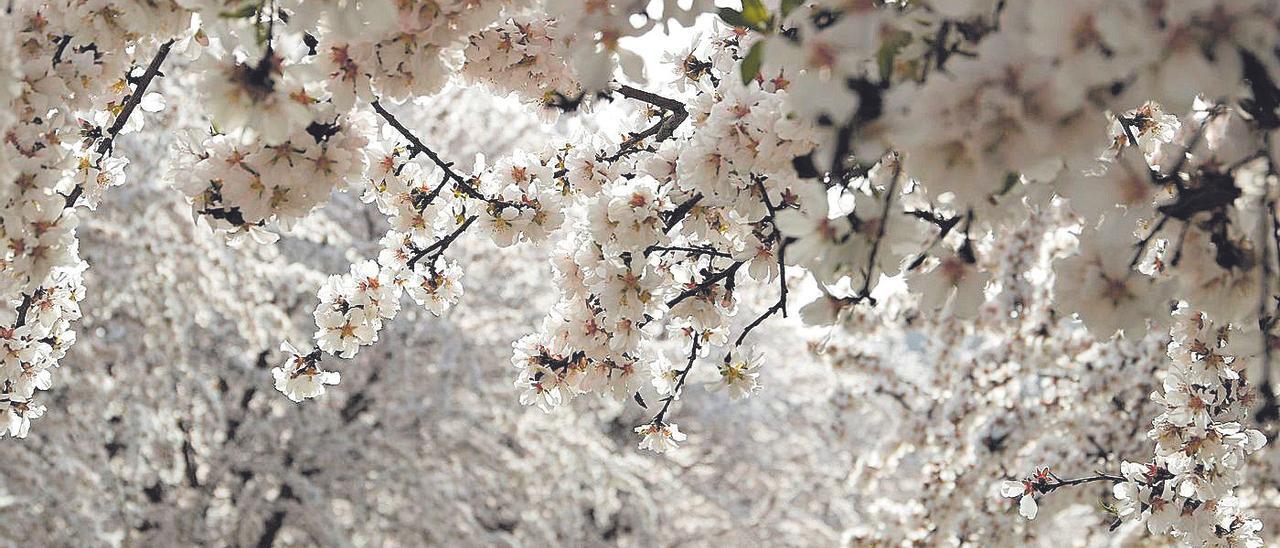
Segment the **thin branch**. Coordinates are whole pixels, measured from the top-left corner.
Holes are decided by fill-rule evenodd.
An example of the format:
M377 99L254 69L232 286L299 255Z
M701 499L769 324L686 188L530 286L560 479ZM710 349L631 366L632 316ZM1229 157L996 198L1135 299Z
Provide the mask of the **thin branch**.
M870 252L862 286L855 298L857 300L866 300L874 305L876 300L870 297L870 285L877 256L887 228L888 217L893 199L901 174L901 159L895 159L894 172L885 193L885 202L882 209L876 237L874 241Z
M1131 273L1134 267L1138 265L1147 247L1153 238L1159 234L1171 216L1166 214L1162 214L1161 218L1149 233L1137 243L1135 252L1129 264Z
M665 220L666 230L669 232L698 204L704 195L698 193L688 200L680 204L676 209L669 213Z
M412 271L416 263L424 257L433 252L437 252L433 258L440 256L463 232L465 232L478 217L477 215L471 215L449 235L441 239L429 246L417 252L407 261L406 266L408 270Z
M734 347L740 347L749 333L766 319L775 313L785 310L785 295L754 319L743 331L735 341ZM725 356L728 358L731 353ZM785 282L782 284L785 286Z
M1048 493L1063 487L1069 487L1089 483L1107 481L1105 482L1120 483L1128 480L1122 476L1097 472L1096 471L1095 475L1072 479L1064 480L1050 473L1048 479L1052 480L1052 483L1047 482L1045 483L1036 485L1042 493Z
M700 346L700 334L696 333L691 333L692 341L691 349L686 367L679 373L676 384L673 388L671 393L663 399L663 405L659 412L652 419L651 423L662 423L673 401L678 397L687 378L694 365Z
M135 88L129 96L111 125L105 132L106 137L98 143L95 152L102 156L106 156L113 150L114 140L126 124L133 112L140 103L148 88L156 76L160 75L160 68L167 57L175 40L171 39L161 45L142 76L138 80ZM73 207L84 191L83 185L78 184L65 196L64 209ZM69 40L64 41L63 47Z
M665 254L671 252L681 252L693 255L703 255L724 258L733 258L730 254L722 252L709 248L701 248L678 246L666 246L652 245L645 249L645 254L648 255L657 252L660 254Z
M60 36L58 40L58 46L52 59L51 64L55 68L61 61L66 49L70 43L72 36L63 34L65 35Z
M506 201L484 195L472 183L473 179L465 178L452 169L453 164L445 161L435 152L429 148L393 115L382 106L379 101L375 100L371 103L376 112L404 137L409 142L412 149L425 155L437 165L462 193L474 198L488 203L496 207L526 208L531 206L527 204Z
M745 264L743 261L737 261L727 268L708 277L704 280L693 287L687 289L674 298L667 302L667 307L672 308L681 302L691 297L704 292L714 285L727 278L731 278L737 271L741 267Z
M782 237L774 221L777 213L777 209L769 198L767 190L763 183L763 178L757 178L756 182L769 214L764 220L769 222L772 228L771 238L778 247L779 283L779 297L777 301L753 320L740 334L733 345L735 349L741 346L750 332L760 325L769 317L780 312L785 317L786 313L788 290L786 277L785 250L788 241ZM732 350L725 357L726 361L731 360Z
M107 154L112 149L115 138L125 125L135 109L140 103L146 91L155 77L160 74L160 69L169 53L174 41L171 39L160 46L158 51L143 74L139 79L135 90L130 95L112 124L106 131L107 138L99 142L96 152L103 155Z
M640 132L631 134L627 139L622 142L618 151L604 160L614 162L629 154L642 150L639 144L653 136L657 142L662 142L671 137L675 131L688 117L686 106L683 102L624 85L616 91L621 95L628 98L641 101L665 110L667 113L662 115L656 123Z
M757 178L756 182L764 203L769 214L767 219L772 229L771 238L778 244L777 262L779 269L779 280L780 292L778 305L783 316L787 317L787 299L788 293L785 254L786 247L793 239L783 238L776 224L778 209L773 203L764 184L764 178Z

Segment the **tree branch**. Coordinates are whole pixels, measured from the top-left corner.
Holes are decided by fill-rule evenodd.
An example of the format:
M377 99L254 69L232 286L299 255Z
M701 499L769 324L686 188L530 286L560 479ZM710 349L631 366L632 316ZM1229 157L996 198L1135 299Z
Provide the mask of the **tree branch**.
M700 201L704 196L699 193L688 200L680 204L675 210L671 211L665 220L666 228L668 232L674 228Z
M377 113L385 120L407 140L414 151L424 154L434 162L445 173L446 177L454 182L456 187L464 194L499 208L505 207L524 208L531 207L527 204L510 202L487 196L480 192L474 185L471 179L465 178L452 169L453 164L445 161L434 151L429 148L393 115L382 106L378 100L374 100L371 104Z
M113 149L114 140L125 125L135 109L140 103L148 88L156 76L161 75L160 68L167 57L175 40L171 39L161 45L142 76L138 80L135 88L129 96L111 125L105 131L105 138L98 142L95 152L102 156L108 155ZM84 190L82 185L78 184L65 196L64 209L73 207L82 194ZM59 54L70 40L66 39L60 46ZM101 158L97 161L100 166Z
M653 423L662 423L672 403L679 395L690 371L691 371L696 360L697 354L700 348L700 334L696 333L691 333L692 343L687 365L678 375L677 382L673 388L671 393L663 399L663 405L659 412L655 415L651 421Z
M722 252L709 248L702 248L679 246L666 246L652 245L645 249L646 255L656 252L663 254L670 252L681 252L693 255L703 255L724 258L732 258L730 254Z
M158 51L139 80L135 89L130 95L112 124L106 131L107 137L97 145L96 152L104 155L112 150L114 139L123 128L134 111L141 101L144 95L154 78L159 75L161 66L167 57L174 42L172 39L161 45Z
M1048 493L1063 487L1067 487L1096 482L1106 481L1114 483L1120 483L1128 480L1122 476L1097 472L1093 475L1079 478L1064 480L1054 475L1050 472L1047 479L1052 481L1036 485L1039 491L1043 493Z
M885 193L885 202L882 208L880 221L877 230L877 234L868 257L867 267L864 272L864 278L862 286L854 300L866 300L874 306L876 300L870 297L870 286L877 256L888 225L888 216L901 174L901 159L895 159L894 172Z
M441 239L429 246L417 252L407 261L406 266L408 270L412 271L416 263L424 257L433 252L437 252L433 259L441 254L464 232L468 229L478 217L477 215L471 215L449 235Z
M621 85L617 91L621 95L628 98L641 101L674 112L685 112L685 104L677 100L668 98L649 92L626 85Z
M667 303L667 308L672 308L681 302L699 293L704 292L712 286L727 278L731 278L741 266L746 263L741 261L737 261L727 268L710 276L693 287L687 289Z

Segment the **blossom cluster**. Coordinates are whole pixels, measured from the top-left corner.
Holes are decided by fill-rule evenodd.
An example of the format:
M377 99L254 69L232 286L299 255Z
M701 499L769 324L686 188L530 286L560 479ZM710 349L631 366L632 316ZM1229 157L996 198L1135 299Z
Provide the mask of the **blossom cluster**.
M1095 481L1114 482L1116 526L1125 521L1144 522L1151 534L1170 536L1183 546L1264 546L1258 534L1263 524L1246 513L1234 491L1244 483L1246 458L1265 446L1267 439L1260 431L1246 428L1240 423L1248 414L1254 389L1246 382L1247 361L1234 354L1229 327L1216 325L1206 314L1183 307L1174 312L1167 352L1169 364L1160 389L1150 395L1159 412L1146 436L1155 443L1155 458L1147 463L1120 462L1120 474L1106 474L1064 481L1046 468L1022 481L1004 481L999 489L1002 496L1019 499L1020 514L1030 520L1038 515L1036 497L1062 488Z
M741 346L752 325L740 329L730 322L740 308L734 287L740 270L759 285L785 284L782 270L781 209L790 208L801 184L789 161L812 147L804 126L786 118L780 108L785 90L742 85L734 78L717 78L708 71L698 95L686 105L653 104L658 147L638 148L642 135L629 136L616 150L574 147L563 154L563 186L571 199L570 229L552 254L560 299L539 330L516 344L517 385L525 390L522 401L545 408L561 406L580 394L597 393L640 398L641 388L649 384L663 405L650 424L636 428L645 437L641 445L661 451L673 447L684 435L665 420L670 403L679 398L689 373L699 359L713 355L721 361L719 381L736 398L758 391L759 357ZM676 366L653 341L665 331L689 343L693 350ZM665 129L687 117L690 131ZM764 311L766 317L781 308Z
M819 125L821 146L807 160L845 179L865 172L872 159L892 150L915 188L891 207L919 221L892 226L880 238L883 264L861 264L851 270L842 259L857 228L843 209L801 204L814 213L809 226L794 227L805 248L825 237L826 244L803 255L823 258L803 264L816 271L849 272L857 288L861 272L907 273L908 286L941 305L952 287L959 289L952 310L971 313L988 279L973 259L972 245L1027 198L1039 204L1054 194L1080 216L1079 250L1064 254L1059 278L1060 311L1079 315L1095 330L1142 336L1153 317L1157 323L1174 295L1227 321L1244 322L1258 300L1267 244L1256 240L1270 216L1272 165L1256 136L1274 128L1274 57L1251 44L1268 43L1263 28L1280 15L1266 2L1188 2L1177 6L1139 2L1020 3L936 1L897 7L869 2L784 3L741 11L725 19L762 36L763 62L757 80L786 79L790 111ZM1212 87L1195 75L1216 73Z
M1248 413L1252 389L1244 377L1246 361L1233 354L1227 329L1216 325L1204 314L1181 308L1175 315L1168 352L1171 363L1163 382L1163 391L1151 395L1163 410L1153 421L1148 437L1155 442L1155 459L1147 463L1123 462L1121 469L1125 480L1114 487L1119 519L1145 519L1152 534L1169 534L1186 546L1264 546L1258 534L1263 524L1243 511L1233 491L1245 482L1246 458L1264 446L1267 438L1258 430L1247 429L1240 423Z
M570 65L564 62L569 50L567 42L573 37L562 37L554 21L538 19L512 20L472 35L469 46L463 52L466 58L462 73L468 79L484 83L498 90L514 93L525 101L539 101L551 105L561 98L579 96L584 92Z
M84 296L82 274L87 265L81 260L76 230L80 222L78 207L96 208L105 189L123 183L126 160L113 152L115 136L141 128L141 117L129 118L114 113L162 109L157 97L143 95L152 75L129 76L136 60L171 46L137 36L164 36L175 29L175 9L131 4L120 11L145 20L121 25L106 25L96 8L78 3L60 4L23 3L0 14L0 80L0 105L4 106L0 119L0 211L0 300L6 304L0 316L0 348L4 348L0 377L0 433L25 438L32 419L41 416L46 409L35 392L51 388L52 372L76 338L71 326L80 316L79 302Z
M259 241L270 241L276 236L268 227L286 229L329 199L331 192L364 175L367 121L358 115L335 116L327 123L315 122L290 134L275 145L253 138L242 132L196 137L184 142L178 161L173 164L172 179L174 184L191 201L193 217L204 219L214 230L225 233L231 238L250 236Z

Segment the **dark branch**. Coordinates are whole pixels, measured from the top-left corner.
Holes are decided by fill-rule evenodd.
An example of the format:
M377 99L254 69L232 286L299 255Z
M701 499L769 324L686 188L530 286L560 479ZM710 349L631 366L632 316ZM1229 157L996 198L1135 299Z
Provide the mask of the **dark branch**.
M51 65L55 67L62 61L63 55L71 40L71 35L61 35L58 40L58 46L52 59Z
M523 208L530 207L526 204L505 201L487 196L480 192L473 184L474 178L465 178L452 169L453 164L445 161L434 151L429 148L393 115L382 106L379 101L375 100L371 103L376 112L410 143L411 148L415 151L424 154L434 162L445 173L446 177L454 182L459 191L471 197L488 203L496 207L506 207Z
M862 286L854 300L866 300L874 306L876 300L870 297L870 286L873 276L873 271L881 244L883 240L888 223L888 216L901 174L901 160L895 158L894 173L885 192L885 202L882 208L880 221L875 239L872 245L864 275Z
M652 245L645 249L645 254L648 255L657 252L660 254L665 254L669 252L681 252L693 255L703 255L724 258L732 258L730 254L718 251L708 247L702 248L678 246L666 246Z
M467 230L470 226L478 217L477 215L471 215L449 235L441 239L429 246L417 252L407 261L406 266L408 270L412 271L416 263L424 257L435 252L433 259L442 254L461 234Z
M668 308L672 308L681 302L691 297L705 292L711 287L723 280L727 278L731 279L738 269L746 263L741 261L737 261L727 268L708 277L704 280L694 286L687 289L666 303Z
M15 329L26 324L28 312L33 302L33 296L24 293L22 302L17 309L17 317L14 326ZM36 293L39 294L42 290L37 288Z
M160 74L160 68L167 57L174 41L170 40L160 46L158 51L143 74L138 80L136 88L130 95L112 124L106 131L107 138L100 142L95 152L106 155L113 147L114 139L123 128L135 109L140 103L148 88L156 76Z
M682 203L674 210L670 212L665 220L666 228L668 232L676 226L699 202L703 198L703 194L697 194L688 200Z
M1089 483L1107 481L1105 482L1120 483L1128 480L1122 476L1097 472L1095 475L1072 479L1064 480L1050 473L1045 483L1037 484L1037 489L1044 494L1063 487L1069 487Z
M687 119L688 113L685 104L679 101L634 88L623 85L617 92L623 96L650 104L666 111L653 125L640 132L631 134L620 146L619 150L613 155L604 159L612 163L627 155L641 150L640 143L653 136L658 143L671 137L676 129Z
M700 333L692 333L692 344L686 367L679 373L676 384L673 388L671 393L663 399L663 405L659 412L654 416L651 422L656 423L662 423L673 401L678 397L687 378L696 360L697 354L700 348Z

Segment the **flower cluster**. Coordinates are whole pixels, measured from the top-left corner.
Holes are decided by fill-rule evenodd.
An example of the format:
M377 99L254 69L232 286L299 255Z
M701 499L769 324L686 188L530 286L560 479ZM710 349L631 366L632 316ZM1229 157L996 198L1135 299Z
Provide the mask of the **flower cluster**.
M319 349L343 358L349 358L355 355L361 346L374 344L385 320L393 319L399 313L402 288L397 282L394 272L374 261L366 260L352 265L350 274L330 276L319 292L319 302L313 314L318 329L314 336Z
M1258 146L1258 135L1275 127L1274 63L1267 53L1223 37L1222 28L1261 38L1264 24L1279 16L1273 4L1202 2L1175 7L1134 2L1070 3L929 2L898 7L871 2L745 3L743 10L720 13L764 58L754 77L764 85L785 81L789 110L820 125L820 147L804 160L842 181L801 195L799 214L808 212L806 223L795 223L789 234L799 240L791 255L831 284L847 277L863 299L879 277L905 271L908 285L934 305L944 304L955 288L951 311L972 314L990 280L973 247L1026 201L1041 207L1052 199L1064 199L1080 217L1078 251L1064 253L1058 278L1059 311L1078 315L1096 331L1141 336L1150 320L1160 321L1173 295L1230 322L1244 322L1263 289L1266 229L1270 217L1272 162ZM881 236L875 219L859 248L877 247L876 262L849 259L849 243L859 243L857 220L876 207L869 201L830 196L824 205L817 190L856 195L844 181L860 177L888 149L909 182L884 210L894 222ZM1195 75L1218 73L1211 87ZM913 222L897 223L904 212Z
M1159 413L1146 437L1155 442L1155 459L1147 463L1121 462L1119 475L1105 474L1065 481L1045 468L1023 481L1004 481L999 488L1002 497L1019 499L1020 514L1030 520L1037 515L1036 497L1062 488L1097 481L1114 482L1116 526L1125 521L1144 522L1151 534L1172 536L1181 546L1264 546L1258 535L1262 523L1246 514L1234 490L1244 483L1246 458L1266 445L1266 438L1260 431L1243 428L1240 421L1248 414L1252 391L1245 378L1247 360L1238 359L1231 346L1229 327L1216 325L1203 313L1184 307L1175 310L1167 351L1170 362L1160 390L1150 395Z
M4 416L2 433L25 438L30 424L45 411L35 392L51 388L52 372L76 338L71 324L81 317L78 303L84 296L82 274L87 265L81 260L76 230L80 221L77 206L96 207L106 189L123 183L126 160L113 153L115 136L141 128L141 117L128 117L135 110L157 111L164 103L146 91L156 72L138 69L137 76L129 76L136 61L167 56L184 12L176 7L129 2L116 13L132 21L112 26L95 7L79 3L37 3L14 5L0 16L0 80L0 209L0 301L6 303L0 316L3 364L0 368L0 412Z
M594 392L643 401L650 385L663 405L652 421L636 430L644 435L642 446L663 451L684 437L665 418L668 407L678 398L696 362L717 347L725 348L719 382L736 399L757 392L761 356L740 347L751 329L782 308L785 300L782 219L796 206L794 197L802 186L789 160L813 147L805 125L788 118L780 107L785 91L777 86L747 86L709 71L696 82L698 94L687 104L624 88L616 93L649 103L650 129L628 135L620 144L591 143L562 149L549 164L556 166L560 192L566 196L566 234L553 252L553 265L561 298L538 332L516 343L517 386L524 390L522 402L547 409L563 405L578 395ZM735 290L740 271L760 285L780 284L779 302L746 328L736 328L731 321L740 308ZM670 364L657 340L665 329L693 346L681 368Z
M1155 444L1155 459L1148 463L1122 463L1123 481L1114 488L1118 517L1127 520L1144 519L1152 534L1169 534L1185 546L1236 546L1259 547L1264 545L1258 535L1262 523L1245 513L1233 492L1245 481L1244 469L1247 457L1265 446L1266 438L1260 431L1244 428L1240 421L1248 414L1251 390L1244 376L1247 361L1234 354L1227 329L1216 325L1204 314L1183 308L1176 311L1168 351L1171 364L1163 382L1163 390L1152 394L1152 398L1163 410L1153 421L1148 436Z
M365 170L365 149L369 122L359 115L334 116L328 123L315 122L290 134L278 144L270 144L241 132L189 139L182 148L172 171L173 182L190 200L194 217L205 219L212 228L233 238L250 236L259 241L271 241L276 235L267 228L277 225L285 229L328 200L333 189L345 189L349 182L361 179Z
M639 52L626 48L622 39L645 35L658 24L673 20L685 26L690 26L697 15L715 10L710 0L663 0L659 2L632 2L561 0L545 0L545 15L550 19L556 21L564 36L576 36L563 59L577 67L580 85L584 90L593 91L606 87L616 67L620 68L634 80L643 80L644 64Z
M512 20L472 35L469 46L463 52L466 58L461 74L474 81L481 82L499 91L514 93L524 101L553 104L561 98L580 96L583 92L571 67L564 62L569 50L567 42L573 38L561 36L554 21L538 19Z
M46 282L29 294L24 294L22 303L18 305L16 317L7 317L3 321L8 327L0 327L0 395L3 399L4 427L0 429L0 436L7 432L10 436L25 437L30 427L30 420L42 416L45 406L35 401L35 391L49 389L52 382L52 371L76 340L76 333L71 330L71 324L80 317L79 301L83 299L82 275L84 263L79 266L59 269L50 275Z
M283 342L280 349L289 356L284 364L271 370L276 389L295 402L324 395L326 385L336 385L340 380L340 373L319 369L320 356L317 351L303 354L288 342Z

